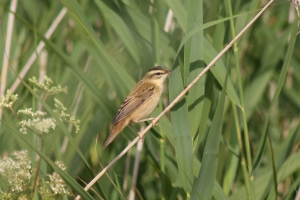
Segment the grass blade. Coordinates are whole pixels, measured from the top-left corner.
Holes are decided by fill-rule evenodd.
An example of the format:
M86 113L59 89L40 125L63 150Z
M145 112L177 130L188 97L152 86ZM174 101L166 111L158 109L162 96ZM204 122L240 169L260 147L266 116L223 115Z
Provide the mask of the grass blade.
M191 200L197 200L199 197L204 200L208 200L212 198L216 174L217 172L219 147L221 138L222 130L223 119L225 100L225 93L227 84L228 74L226 76L223 89L212 121L205 147L203 156L202 163L199 174L195 183L191 198Z
M178 167L179 175L181 182L182 186L186 192L192 192L193 174L193 162L192 143L192 139L190 129L190 125L188 115L188 110L186 100L184 97L183 99L171 109L171 121L174 134L176 159ZM170 99L174 99L183 89L183 85L180 72L179 67L175 67L177 68L173 68L170 78L169 84L173 86L169 89Z
M196 34L185 44L184 53L184 71L187 76L188 77L184 77L185 86L199 74L203 70L204 66L204 40L203 31L201 31ZM189 118L192 136L194 138L200 125L201 117L200 113L202 113L203 103L203 99L205 88L205 77L201 78L189 92L187 98L189 113ZM191 31L193 28L203 24L203 1L196 0L192 0L188 2L188 6L187 33Z

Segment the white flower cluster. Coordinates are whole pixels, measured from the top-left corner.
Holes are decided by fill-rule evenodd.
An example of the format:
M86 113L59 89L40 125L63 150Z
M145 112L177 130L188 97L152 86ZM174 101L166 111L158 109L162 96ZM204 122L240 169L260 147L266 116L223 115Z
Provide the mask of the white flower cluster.
M33 117L42 117L48 114L45 112L43 112L39 110L35 112L32 111L32 108L26 108L22 110L20 110L16 113L19 114L21 114L19 113L23 114Z
M69 195L70 193L64 181L61 177L57 172L53 172L52 175L48 175L49 179L48 183L52 190L54 194L65 195ZM65 165L61 162L59 161L54 162L63 170L67 169L66 168Z
M56 124L55 120L52 118L43 118L47 113L40 111L33 112L32 109L33 108L25 108L27 109L20 110L19 109L18 114L23 114L27 115L31 117L30 119L20 121L21 126L20 131L23 134L27 134L27 130L28 128L33 130L36 133L41 136L42 135L45 133L49 133L49 131L52 127L53 130L55 130Z
M25 108L27 109L20 110L16 113L18 114L22 114L26 115L30 117L29 119L20 121L21 126L20 131L23 134L27 134L28 129L30 129L40 136L41 136L45 133L49 133L50 129L56 130L55 129L57 124L55 120L51 117L47 118L44 117L48 114L46 112L38 111L34 112L33 113L32 108ZM67 109L59 100L55 98L54 100L56 109L54 109L54 112L58 114L58 115L61 120L62 121L70 123L74 125L76 130L76 133L78 133L80 129L80 120L76 120L73 116L71 116L65 112Z
M80 129L79 123L80 125L80 120L76 120L73 116L69 116L71 115L64 112L68 109L58 100L59 99L54 98L55 103L55 107L58 108L53 110L53 111L58 114L61 120L67 122L68 122L74 125L76 129L76 133L78 133Z
M15 96L13 93L12 94L10 90L7 90L5 96L1 97L0 98L0 107L5 108L12 108L13 104L15 103L18 98L18 97L17 93Z
M32 191L31 185L34 177L33 175L34 169L31 168L31 163L30 159L26 150L21 151L16 151L12 153L12 157L5 157L0 160L0 199L10 199L27 200L31 199L29 191ZM37 191L41 197L41 199L56 199L60 196L71 195L71 193L66 184L59 174L56 171L51 174L47 174L47 181L45 176L39 176L38 180ZM56 161L55 164L63 170L66 170L66 166L60 161Z
M14 193L21 192L28 188L29 183L30 185L30 180L32 171L31 166L31 162L27 154L27 151L23 150L25 151L15 151L13 154L14 159L7 157L2 158L0 161L0 174L2 178L8 185L11 191L9 192Z
M53 83L53 82L50 78L45 75L44 77L44 81L42 82L38 82L38 79L37 81L36 77L29 78L29 81L36 85L36 86L42 90L44 90L49 95L50 95L62 92L67 93L67 87L63 87L59 85L57 86L51 87Z

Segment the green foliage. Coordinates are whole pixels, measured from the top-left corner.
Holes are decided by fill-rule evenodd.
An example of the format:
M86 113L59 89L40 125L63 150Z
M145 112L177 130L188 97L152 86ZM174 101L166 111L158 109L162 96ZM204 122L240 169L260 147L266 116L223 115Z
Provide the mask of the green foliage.
M9 56L8 69L5 75L5 66L1 65L1 88L5 85L0 98L1 117L0 130L0 198L6 199L25 198L40 199L54 198L73 199L78 193L85 199L130 199L134 193L136 199L246 199L294 199L299 192L300 176L299 148L300 142L299 130L300 44L297 38L299 30L297 12L289 1L275 1L232 47L190 91L146 135L140 157L136 156L139 150L134 147L122 158L86 193L83 188L113 159L119 154L136 135L132 129L126 128L104 151L101 147L109 134L110 123L122 102L130 90L149 68L157 64L173 70L159 104L152 117L157 116L247 24L263 5L257 0L204 1L200 0L133 1L83 0L40 1L34 0L18 1L12 32L7 34L11 0L0 1L0 46L7 47L6 39L11 36L11 50L7 53L5 48L0 48L0 64ZM18 187L14 184L10 186L7 181L18 175L15 169L3 174L2 162L19 163L16 152L26 152L28 156L26 162L30 163L29 176L24 176L20 188L28 188L17 194L10 192ZM67 10L49 38L44 35L63 8ZM58 197L50 186L60 191L56 186L63 182L71 192ZM20 83L16 82L33 54L37 56ZM46 45L41 52L36 49L41 41ZM67 168L60 168L56 160L61 160ZM136 172L136 185L132 184ZM50 184L51 180L57 180L56 184ZM172 14L172 21L166 20Z

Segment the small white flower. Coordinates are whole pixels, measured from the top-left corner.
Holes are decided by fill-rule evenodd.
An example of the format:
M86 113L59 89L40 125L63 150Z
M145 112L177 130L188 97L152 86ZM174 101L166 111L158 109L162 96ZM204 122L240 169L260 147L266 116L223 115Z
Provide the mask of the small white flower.
M46 93L47 91L47 95L50 95L62 92L67 93L67 87L63 87L59 85L58 86L54 86L52 87L53 82L49 77L45 75L44 77L44 81L42 82L38 82L38 79L37 81L36 77L29 78L29 81L35 85L40 89L45 91Z
M25 189L29 187L32 170L31 169L31 162L27 154L27 151L16 151L13 153L14 159L8 157L4 157L4 158L0 160L0 174L4 180L8 183L11 191L14 192L21 192L25 190Z
M48 175L49 179L49 181L48 183L54 193L54 194L65 195L69 195L70 193L64 181L61 177L57 172L53 172L53 174L52 175ZM66 168L62 161L56 161L55 163L63 170L67 169Z
M78 133L80 129L79 123L80 125L80 120L76 120L73 116L69 116L71 115L64 112L68 109L58 100L59 99L54 98L55 104L56 109L54 109L54 112L57 113L62 121L68 122L74 125L76 130L76 133Z
M5 108L12 108L13 104L15 103L18 98L18 95L17 94L15 95L8 89L6 92L5 96L0 97L0 107Z

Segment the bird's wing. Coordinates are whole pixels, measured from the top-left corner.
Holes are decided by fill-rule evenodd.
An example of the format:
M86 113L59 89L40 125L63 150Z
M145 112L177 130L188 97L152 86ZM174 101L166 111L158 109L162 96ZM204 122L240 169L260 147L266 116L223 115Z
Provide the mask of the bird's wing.
M152 97L154 93L155 85L148 82L149 83L138 83L138 85L134 88L133 89L126 98L120 107L112 123L112 125L114 125L124 118L132 113L137 109L146 101Z

